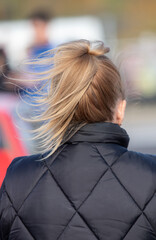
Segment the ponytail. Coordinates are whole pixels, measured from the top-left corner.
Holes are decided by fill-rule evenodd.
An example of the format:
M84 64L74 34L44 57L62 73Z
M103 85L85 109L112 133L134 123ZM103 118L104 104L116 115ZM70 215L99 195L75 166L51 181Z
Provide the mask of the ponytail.
M103 42L98 41L92 43L86 40L81 40L72 42L61 45L50 52L55 54L49 60L52 66L48 73L48 77L50 80L50 85L48 93L37 100L38 103L45 106L44 111L32 121L41 122L41 126L35 130L37 139L41 139L41 145L45 151L50 151L50 155L54 153L59 146L65 142L80 128L86 124L91 122L112 121L114 108L118 99L123 97L123 93L120 76L116 68L110 60L105 55L109 50L109 48L105 48Z

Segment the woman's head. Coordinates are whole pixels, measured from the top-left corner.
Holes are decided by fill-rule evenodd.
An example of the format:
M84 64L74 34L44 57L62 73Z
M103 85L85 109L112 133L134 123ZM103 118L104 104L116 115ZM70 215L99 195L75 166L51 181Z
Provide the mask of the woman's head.
M125 106L125 102L123 100L125 99L123 87L120 75L117 69L110 59L104 55L110 50L104 46L103 42L99 41L95 42L91 42L86 40L80 40L67 43L60 46L55 49L55 53L52 59L53 67L49 70L50 88L46 97L39 101L46 105L46 109L40 117L40 121L45 123L40 127L38 136L43 137L46 148L55 150L60 144L68 138L78 129L82 126L88 123L101 122L114 122L120 124L122 120Z

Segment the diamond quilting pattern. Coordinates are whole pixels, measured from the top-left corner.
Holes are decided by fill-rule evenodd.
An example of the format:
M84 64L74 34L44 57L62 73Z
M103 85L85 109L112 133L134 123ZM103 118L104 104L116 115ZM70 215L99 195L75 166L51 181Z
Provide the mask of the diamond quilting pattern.
M107 169L107 165L103 161L101 157L94 148L91 148L89 152L84 150L89 144L79 144L75 146L68 146L68 149L66 149L58 156L57 160L49 167L53 175L64 191L72 203L74 204L75 208L78 208L88 195L98 181L100 177ZM90 161L86 161L87 158L91 159ZM76 151L76 154L73 153ZM71 160L71 156L73 156Z
M28 197L21 208L19 212L19 216L22 216L23 221L29 230L34 234L36 239L45 239L47 240L56 239L60 233L64 228L68 222L75 212L70 203L64 195L60 189L51 175L51 174L48 170L40 180L36 186L33 191ZM30 219L30 212L32 213ZM39 190L42 189L42 192ZM49 213L47 216L47 212ZM40 211L37 210L40 209Z
M119 179L130 194L137 203L141 209L143 209L155 191L155 186L153 183L153 179L149 165L147 169L148 162L143 159L144 158L138 158L137 160L136 155L134 158L133 154L130 154L130 156L124 157L124 156L118 159L118 160L112 167L113 172L117 175L118 179ZM133 174L133 179L132 176L132 172ZM146 170L149 169L149 171ZM147 179L146 180L146 181L143 180Z
M14 239L19 240L23 239L24 236L24 240L37 240L28 229L17 215L14 221L10 232L9 239Z
M95 183L91 190L90 189L89 195L87 192L87 195L85 199L85 201L84 199L82 203L81 201L81 205L77 208L76 207L72 201L71 201L69 196L66 193L62 187L62 186L54 176L51 170L47 164L47 166L48 168L51 173L52 177L56 180L55 181L60 188L62 192L71 204L73 207L75 211L75 212L71 218L69 220L67 224L61 233L58 237L57 240L60 239L68 227L73 221L74 218L76 213L78 214L82 221L83 222L84 222L87 227L92 233L96 239L100 239L97 236L97 235L88 224L87 222L78 211L81 206L83 205L86 200L90 195L100 180L104 175L107 172L108 168L106 169Z
M147 217L149 222L150 222L150 224L154 230L156 236L156 218L155 220L156 212L156 193L154 193L153 196L147 205L144 211L146 216Z
M126 191L123 188L114 176L110 169L103 177L88 199L82 206L79 211L86 220L93 230L95 228L98 233L99 239L105 239L103 240L112 239L122 239L123 233L127 232L135 220L141 213L140 209L137 206ZM125 203L123 206L123 202ZM131 209L131 211L128 210ZM102 227L105 226L105 228ZM109 180L109 185L108 183Z
M79 239L84 240L88 239L92 240L96 240L98 239L94 234L88 227L86 224L79 215L77 212L73 217L71 221L65 229L59 239L60 240L73 240L73 234L75 238L75 239Z
M124 195L129 198L126 202L131 205L132 204L133 205L132 212L131 210L132 215L131 214L132 220L131 217L129 222L128 220L126 225L126 219L122 220L115 219L115 221L113 221L121 224L119 225L125 225L125 229L123 230L128 233L129 231L135 223L142 213L140 209L135 202L131 196L125 189L123 185L122 186L120 182L118 182L118 179L111 170L107 171L109 167L105 159L103 159L107 166L107 170L104 173L102 179L109 174L110 175L106 181L108 181L114 179L115 179L115 182L120 186L122 190L121 192L124 192L123 196ZM92 193L95 187L95 192L97 187L98 189L99 183L98 183L96 187L94 186L90 193L83 203L80 205L80 209L76 209L74 204L73 203L74 207L81 218L86 221L89 228L91 228L94 234L97 238L97 239L103 239L104 234L102 233L100 236L100 237L101 238L97 237L97 232L99 235L99 228L98 230L93 226L90 223L86 217L85 219L85 216L81 211L84 207L86 205L86 201L88 204L88 199L92 199ZM112 224L113 218L107 219L108 220L110 226L110 220ZM114 228L118 229L120 227L115 224ZM109 240L110 234L107 233L105 234L109 236L108 238ZM117 191L120 196L122 196L123 195L118 192L120 191ZM67 227L71 222L72 224L72 219L68 224ZM115 232L115 237L117 237L116 233ZM115 161L115 159L113 162L114 165ZM95 225L97 226L98 224L96 223ZM68 198L68 194L66 197ZM94 218L95 219L96 219L95 215ZM131 208L131 206L130 205L130 210ZM115 187L111 188L114 189L114 188ZM99 193L98 197L100 195ZM127 215L128 214L124 215L127 216ZM93 209L92 207L91 209ZM97 210L96 212L98 212ZM105 212L104 210L103 212ZM100 181L101 183L101 180ZM66 193L65 194L66 196ZM118 203L118 200L117 201ZM123 212L122 213L123 215ZM120 240L120 237L119 238Z
M153 230L153 229L147 219L144 215L143 212L137 219L135 222L131 227L128 232L125 233L125 235L122 240L127 240L138 239L145 240L149 239L152 240L156 240L156 236ZM148 236L147 238L147 234L148 232Z
M73 235L76 239L87 240L85 239L94 240L139 240L156 240L156 223L155 219L156 213L155 200L155 192L154 187L150 188L151 176L147 174L148 183L146 185L147 197L143 193L143 202L139 201L141 191L133 197L133 192L131 187L130 174L125 166L125 173L122 168L122 165L126 164L125 151L123 148L114 155L116 146L107 148L107 151L103 151L102 144L93 144L91 148L89 144L83 143L88 150L83 154L82 148L79 144L71 147L74 149L73 155L69 150L70 146L66 149L58 156L57 161L50 162L46 161L41 175L36 174L36 180L27 196L22 202L22 206L16 210L12 207L12 219L10 219L12 225L9 239L23 239L24 233L24 240L73 240ZM13 203L4 194L11 208ZM73 157L73 159L68 157L69 152ZM130 169L134 171L136 176L135 169ZM121 161L125 158L125 162ZM141 184L139 180L137 184ZM136 181L132 181L133 185ZM126 179L128 176L128 182Z

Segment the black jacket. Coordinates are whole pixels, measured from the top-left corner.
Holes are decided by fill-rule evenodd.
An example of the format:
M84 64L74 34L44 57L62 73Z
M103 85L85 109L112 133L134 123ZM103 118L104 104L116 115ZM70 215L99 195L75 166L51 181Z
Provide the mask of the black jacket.
M81 129L65 144L56 151L50 158L45 161L40 161L42 155L36 155L17 158L13 161L8 169L7 174L0 195L0 239L3 240L107 240L156 240L156 156L146 155L126 150L129 138L126 132L116 124L108 123L96 123L86 125Z

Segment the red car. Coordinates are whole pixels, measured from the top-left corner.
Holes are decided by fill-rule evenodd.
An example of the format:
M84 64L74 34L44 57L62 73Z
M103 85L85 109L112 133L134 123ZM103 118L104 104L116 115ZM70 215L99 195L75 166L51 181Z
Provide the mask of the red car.
M21 131L16 125L16 120L14 116L16 112L16 107L19 100L17 96L14 96L6 94L1 94L0 97L0 187L6 173L7 168L13 159L14 158L20 156L27 155L28 151L26 145L22 140Z

